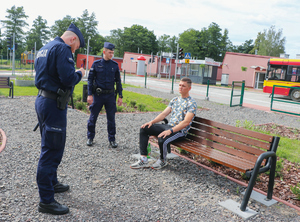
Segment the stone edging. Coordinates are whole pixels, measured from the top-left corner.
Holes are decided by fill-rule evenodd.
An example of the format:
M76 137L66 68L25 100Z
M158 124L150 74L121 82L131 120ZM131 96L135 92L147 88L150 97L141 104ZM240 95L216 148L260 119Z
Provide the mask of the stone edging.
M3 130L1 129L0 128L0 133L2 136L2 145L0 145L0 154L2 151L2 149L3 151L6 145L6 142L7 138Z

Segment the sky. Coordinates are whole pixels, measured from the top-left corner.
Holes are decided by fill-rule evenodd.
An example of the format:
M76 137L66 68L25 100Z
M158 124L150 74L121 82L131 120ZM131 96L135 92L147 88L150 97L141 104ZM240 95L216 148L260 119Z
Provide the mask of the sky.
M282 37L286 37L285 53L290 55L290 58L296 58L296 54L300 54L300 30L299 26L300 16L300 0L289 0L285 1L279 0L226 0L154 0L146 1L138 0L80 1L75 0L71 1L57 0L46 1L26 0L6 0L1 2L0 13L0 20L6 20L7 10L14 6L19 7L23 6L25 14L29 16L26 21L30 25L23 30L27 31L31 28L34 20L39 16L46 20L49 27L54 25L55 21L63 19L67 14L74 18L80 17L86 8L90 15L94 13L98 22L98 31L100 35L105 36L110 35L110 31L116 29L124 29L124 27L130 27L135 24L141 25L154 33L158 37L162 35L178 36L185 31L192 28L200 31L203 28L208 28L212 22L217 23L222 30L228 29L230 41L235 45L240 45L250 39L256 40L258 32L262 32L274 25L276 31L282 30Z

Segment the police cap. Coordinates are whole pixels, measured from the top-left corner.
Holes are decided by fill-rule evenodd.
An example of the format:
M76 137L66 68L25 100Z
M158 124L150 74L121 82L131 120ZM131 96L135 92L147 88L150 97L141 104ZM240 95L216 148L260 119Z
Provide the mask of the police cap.
M104 48L106 48L110 50L114 51L115 45L109 42L105 42L104 44Z
M80 30L72 23L71 24L67 30L68 31L70 31L76 34L78 37L80 41L80 46L82 49L85 45L84 37L83 36Z

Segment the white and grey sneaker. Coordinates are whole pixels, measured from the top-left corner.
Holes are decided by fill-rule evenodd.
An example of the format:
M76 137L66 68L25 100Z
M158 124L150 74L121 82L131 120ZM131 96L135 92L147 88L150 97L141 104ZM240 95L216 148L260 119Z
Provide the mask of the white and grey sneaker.
M149 164L148 161L143 161L142 159L138 159L140 160L130 166L132 169L148 168L151 166Z
M162 168L166 166L167 166L168 162L167 164L167 160L163 160L159 159L152 165L152 168L157 170Z

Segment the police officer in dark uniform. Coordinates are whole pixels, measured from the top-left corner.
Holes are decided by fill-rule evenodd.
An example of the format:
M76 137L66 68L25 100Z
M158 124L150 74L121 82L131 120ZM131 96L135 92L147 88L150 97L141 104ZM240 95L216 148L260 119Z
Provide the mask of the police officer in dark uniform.
M100 112L104 104L107 118L107 123L108 139L111 147L115 149L118 145L115 140L116 129L115 122L116 102L116 98L117 94L119 95L118 100L118 105L121 106L122 104L122 88L118 63L112 60L113 55L115 46L112 43L104 42L103 58L94 62L90 70L88 78L88 95L87 102L91 104L89 108L91 113L88 121L87 128L87 145L90 146L93 144L93 140L95 136L95 128L97 119ZM115 93L114 85L116 82L116 91Z
M40 200L38 208L39 212L54 214L57 215L69 213L69 208L58 203L54 198L54 193L64 192L69 190L69 186L58 182L57 175L57 170L62 158L64 150L66 138L67 116L67 104L74 86L80 82L86 71L82 68L75 72L73 54L79 47L84 47L85 44L83 36L79 29L72 23L67 30L61 37L57 37L52 41L41 48L37 54L35 61L35 71L36 69L35 85L40 90L36 99L35 106L39 124L41 137L41 152L37 170L37 182L39 190Z

